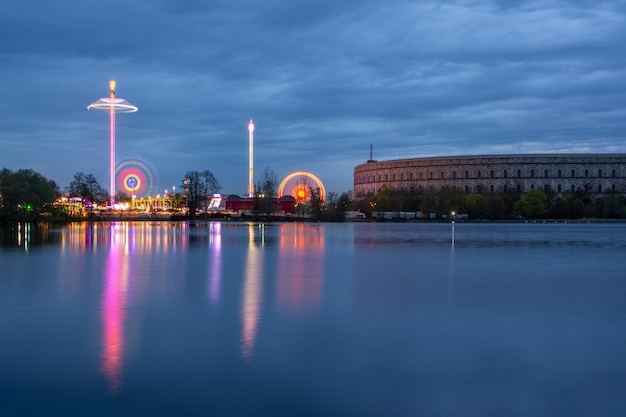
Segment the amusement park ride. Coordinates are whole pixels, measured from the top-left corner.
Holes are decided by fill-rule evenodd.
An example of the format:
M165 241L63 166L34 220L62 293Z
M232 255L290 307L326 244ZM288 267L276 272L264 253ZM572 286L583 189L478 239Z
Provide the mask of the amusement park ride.
M116 177L120 176L118 184L123 191L130 191L133 196L139 191L152 190L148 185L153 185L156 174L146 163L134 161L122 161L121 165L116 167L116 136L115 114L120 113L130 113L138 111L138 107L115 95L116 81L111 79L109 83L110 91L109 97L101 98L87 106L89 110L109 113L110 130L109 179L110 207L115 206L116 184ZM326 198L326 190L320 179L311 172L302 170L291 173L283 179L278 188L277 203L281 201L281 208L287 208L287 201L293 201L290 205L295 206L307 203L312 199L313 195L322 203ZM255 125L251 118L248 125L249 155L247 198L241 199L239 206L246 207L250 204L248 200L253 200L255 195L253 162L254 138ZM206 210L215 211L223 210L228 199L216 194L208 205Z

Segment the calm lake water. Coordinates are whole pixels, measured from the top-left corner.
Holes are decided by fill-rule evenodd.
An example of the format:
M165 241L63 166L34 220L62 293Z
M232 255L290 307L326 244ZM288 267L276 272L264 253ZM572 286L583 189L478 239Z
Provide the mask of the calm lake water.
M70 225L62 228L22 227L0 231L0 416L626 416L626 224L397 224L383 223L295 224L124 222Z

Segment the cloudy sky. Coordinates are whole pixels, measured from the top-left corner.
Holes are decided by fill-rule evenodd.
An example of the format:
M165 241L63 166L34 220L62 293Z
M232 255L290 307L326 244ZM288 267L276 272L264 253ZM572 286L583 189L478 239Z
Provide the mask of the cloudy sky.
M352 189L354 166L367 161L372 143L376 160L445 155L576 152L626 152L626 2L619 0L529 1L291 0L152 0L148 1L92 0L0 0L0 78L2 85L0 136L0 168L32 168L65 188L76 172L93 173L107 189L108 151L108 116L87 111L86 105L108 94L108 79L117 79L117 95L140 107L138 112L117 117L117 157L140 156L157 167L160 189L179 185L186 171L211 169L227 193L245 194L248 178L248 120L255 119L255 173L268 166L281 179L295 170L308 170L322 179L328 191L342 192Z

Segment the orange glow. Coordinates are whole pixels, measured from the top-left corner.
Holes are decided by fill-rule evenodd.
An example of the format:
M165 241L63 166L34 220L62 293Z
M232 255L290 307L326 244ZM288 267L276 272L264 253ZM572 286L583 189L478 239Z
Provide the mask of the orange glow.
M295 316L310 315L317 312L321 303L323 288L325 244L325 237L323 229L305 224L284 224L280 226L278 274L276 284L276 300L278 309ZM293 259L302 259L302 262L294 263L289 261Z
M313 174L307 171L297 171L290 174L286 177L283 180L280 184L278 190L278 196L283 197L284 193L284 189L287 183L292 179L299 176L309 178L314 181L317 186L320 190L320 198L322 202L325 201L326 192L323 184L319 178ZM292 192L296 191L296 195L293 195L297 200L299 196L298 186L292 190Z

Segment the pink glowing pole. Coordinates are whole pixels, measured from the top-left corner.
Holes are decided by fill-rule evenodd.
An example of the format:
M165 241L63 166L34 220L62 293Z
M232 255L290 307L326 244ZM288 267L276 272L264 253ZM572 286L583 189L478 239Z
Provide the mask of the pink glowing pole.
M110 203L112 207L115 203L115 113L127 113L136 112L139 108L120 98L116 98L115 93L116 81L111 79L109 83L110 89L110 94L109 98L101 98L87 107L88 110L99 111L108 111L110 115L110 158L109 162L110 174L109 181Z
M110 159L109 163L110 171L109 185L111 206L115 205L115 154L116 156L115 147L115 106L114 102L115 96L115 88L116 84L115 80L110 80L109 84L110 86L110 122Z
M249 173L248 194L249 198L255 197L254 196L253 161L253 137L254 127L253 120L251 119L248 126L249 134Z

